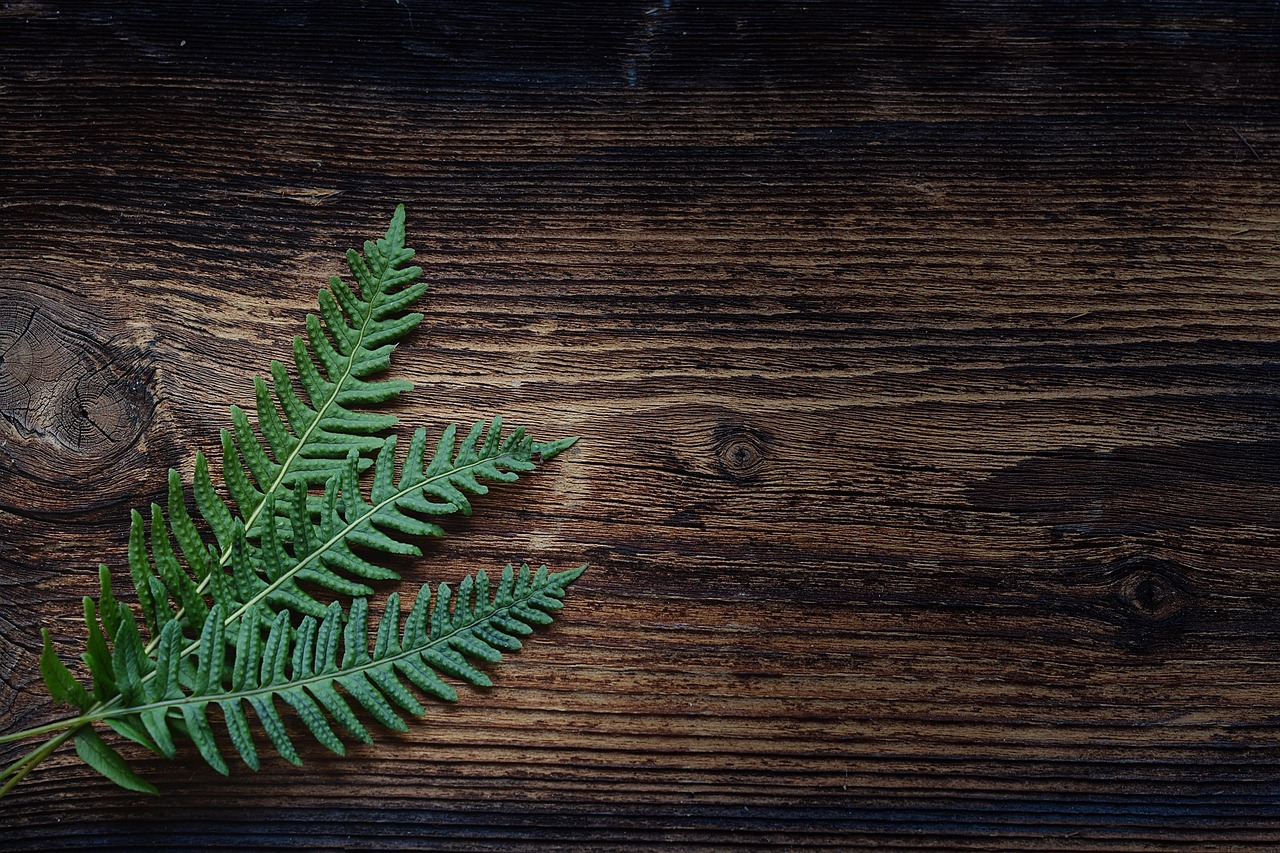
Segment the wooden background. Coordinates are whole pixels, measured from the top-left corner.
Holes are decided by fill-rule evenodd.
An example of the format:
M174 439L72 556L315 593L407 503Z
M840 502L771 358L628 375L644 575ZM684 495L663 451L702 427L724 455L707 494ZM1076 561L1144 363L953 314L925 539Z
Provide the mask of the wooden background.
M158 498L168 466L189 472L196 449L214 452L228 404L252 401L250 377L281 356L346 247L380 232L399 201L433 287L424 324L399 351L399 371L419 386L396 413L432 429L498 412L546 437L579 433L581 444L524 484L497 492L413 570L418 583L525 559L563 568L591 561L559 624L493 670L498 685L343 760L309 744L302 770L275 759L222 780L189 749L174 763L125 750L167 794L157 801L121 792L64 753L0 803L0 849L487 850L783 849L1238 850L1280 847L1280 3L968 3L588 2L0 3L0 732L40 723L56 714L37 679L39 625L51 626L66 658L80 649L79 603L101 559L122 570L128 509Z

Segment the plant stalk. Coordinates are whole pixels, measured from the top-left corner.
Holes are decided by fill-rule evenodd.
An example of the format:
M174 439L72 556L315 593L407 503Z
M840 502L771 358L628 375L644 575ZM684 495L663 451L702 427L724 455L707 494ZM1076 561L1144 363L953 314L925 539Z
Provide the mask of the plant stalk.
M80 718L72 718L62 723L70 724L70 728L55 735L38 747L6 768L0 776L4 781L0 786L0 799L6 795L33 769L52 754L65 742L73 737L85 723L76 723ZM16 734L19 736L34 736L34 733L48 730L48 725Z

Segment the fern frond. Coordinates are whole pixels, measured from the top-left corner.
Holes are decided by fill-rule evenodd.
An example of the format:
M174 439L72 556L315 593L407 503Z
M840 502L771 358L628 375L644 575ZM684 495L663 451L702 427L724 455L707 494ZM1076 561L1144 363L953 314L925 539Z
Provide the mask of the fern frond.
M342 595L363 596L371 591L363 580L398 579L397 572L374 561L378 554L419 556L421 552L413 538L444 535L442 527L424 518L472 511L467 495L484 495L488 488L482 481L508 482L517 479L518 473L531 470L542 448L517 429L504 438L499 417L490 424L477 423L455 452L455 427L447 428L430 460L425 457L426 435L422 428L414 432L398 482L395 477L395 436L386 439L377 457L369 501L361 493L356 455L350 454L342 474L328 481L317 524L305 508L306 495L299 485L294 491L288 521L263 535L262 564L269 581L250 599L221 602L228 608L265 601L270 605L279 591L282 603L301 613L322 617L325 609L295 584L298 579ZM487 436L482 446L477 439Z
M220 604L232 618L261 604L271 616L282 609L320 617L326 609L309 590L320 588L344 597L366 596L374 592L367 582L398 579L398 572L379 562L379 555L422 555L415 538L444 536L444 529L432 519L455 513L471 514L470 496L487 494L487 482L511 482L555 450L551 445L535 442L519 428L504 436L500 418L476 423L459 445L453 425L446 430L428 459L424 428L413 434L398 481L395 475L395 435L380 441L369 498L361 494L359 454L355 448L326 484L323 497L312 496L300 479L285 496L266 495L263 514L275 523L260 526L259 543L251 543L245 522L233 516L227 535L227 560L210 552L202 567L209 597L180 566L167 538L160 508L153 505L151 529L151 564L145 551L142 515L134 513L128 559L143 613L155 638L163 621L174 617L194 636L212 604Z
M335 276L319 294L319 316L307 315L305 337L294 337L293 350L298 388L283 362L271 362L271 384L257 377L254 382L259 439L247 414L237 406L231 406L232 430L221 430L222 474L230 504L219 497L207 458L197 453L193 492L196 507L216 539L216 551L203 541L185 503L180 475L170 471L167 511L153 503L148 538L144 516L134 512L129 542L129 567L147 629L154 640L172 602L188 631L198 629L209 606L204 602L215 568L230 563L239 527L250 544L277 521L268 510L284 503L273 500L297 487L318 487L344 472L353 453L360 471L372 466L372 457L384 444L381 433L399 424L394 414L366 410L413 387L403 380L376 380L371 377L387 368L396 342L422 321L422 315L408 310L426 290L419 266L406 266L415 252L405 246L404 207L400 205L382 239L365 242L363 254L349 249L346 259L356 287Z
M426 284L414 284L422 270L404 265L415 253L404 245L404 208L399 206L383 239L365 243L363 256L351 249L347 258L357 289L335 277L319 295L320 316L307 316L307 338L294 338L294 355L301 393L295 389L284 364L272 362L272 385L255 378L259 439L245 411L231 407L232 430L222 430L223 476L231 503L219 497L207 458L197 453L192 492L196 507L217 543L206 543L186 505L180 475L170 470L166 508L153 503L149 517L133 512L128 552L130 574L153 651L163 622L175 614L189 636L195 636L214 601L234 612L251 600L317 614L324 609L296 584L306 581L344 596L369 595L373 590L363 581L396 579L397 573L363 558L352 546L385 553L418 554L418 548L403 537L443 535L441 527L413 516L471 512L468 496L486 493L482 480L509 481L574 441L535 443L518 430L504 440L499 419L477 423L453 457L455 427L448 427L428 465L424 459L425 431L418 430L410 444L408 470L389 506L385 504L393 441L378 434L398 424L394 415L358 409L383 402L412 387L408 382L370 379L388 366L394 344L423 319L421 314L405 312L425 292ZM376 512L362 517L358 475L376 463L382 459L374 485ZM309 494L316 486L324 487L324 497ZM386 536L386 527L403 536Z
M407 731L402 713L422 716L427 710L410 686L431 699L452 702L459 696L446 677L481 687L493 686L489 676L477 666L500 661L503 653L522 648L522 638L553 621L569 586L587 567L550 574L544 565L535 572L526 564L517 570L508 564L491 593L491 580L483 570L462 580L455 595L446 583L433 592L424 584L404 621L398 595L391 593L370 649L368 599L356 598L347 613L334 601L319 616L307 614L295 628L284 610L272 618L258 605L250 606L251 617L237 620L218 603L208 611L198 641L184 642L181 624L175 617L164 624L155 653L146 652L132 622L122 623L110 655L96 663L120 688L120 704L92 711L84 704L86 722L101 721L158 754L173 758L179 739L190 739L209 765L225 775L229 770L208 712L216 705L228 742L246 765L256 770L261 764L250 721L250 711L274 750L295 765L302 763L280 715L280 702L289 707L317 741L341 756L346 748L335 727L366 743L373 738L352 707L353 702L385 728ZM121 757L101 739L86 740L96 769L141 791ZM58 698L79 705L89 701L88 695L46 646L45 660Z
M232 429L222 431L224 501L205 456L197 454L191 492L196 512L187 505L181 476L170 470L165 505L132 512L127 560L141 618L115 596L108 567L99 566L100 595L84 598L88 686L79 682L56 656L47 632L39 666L52 697L81 711L76 717L0 737L0 743L53 732L54 738L0 772L0 797L68 738L86 762L127 789L152 791L91 728L98 721L155 753L172 756L181 738L192 739L209 763L226 773L206 710L217 704L231 744L248 766L258 766L248 710L281 756L297 761L274 701L285 701L321 743L341 752L331 721L364 741L369 737L346 700L353 699L386 727L404 728L397 709L422 714L421 704L402 679L437 699L457 698L442 674L487 687L489 678L471 662L494 661L549 616L582 569L554 574L507 568L491 600L485 573L464 579L455 602L444 584L433 599L424 586L399 635L399 598L391 596L371 654L366 635L370 582L398 578L385 557L421 554L420 539L444 535L439 517L472 511L472 498L487 493L490 483L509 482L575 443L573 438L537 443L520 428L504 435L501 418L477 422L461 441L450 425L429 454L425 429L415 431L398 466L393 415L369 409L412 387L407 382L372 378L387 367L395 344L423 318L409 310L425 289L404 242L404 209L399 207L384 237L346 255L355 287L335 277L319 295L319 316L307 316L307 335L293 340L297 388L283 363L271 363L271 382L255 379L257 426L238 406L231 409ZM362 487L362 474L372 467L370 482Z
M248 415L238 407L231 407L233 430L222 430L223 474L233 505L230 512L243 518L250 539L258 535L266 498L298 483L319 487L340 471L350 451L365 454L377 451L383 442L376 434L394 427L398 421L394 415L360 410L384 402L413 387L404 380L374 380L369 378L387 368L395 344L422 321L424 315L408 310L428 288L425 283L415 283L422 271L418 266L407 266L415 251L405 246L404 207L399 206L383 239L365 242L363 254L348 249L347 261L357 289L335 276L319 294L320 316L307 315L305 336L294 337L293 350L297 390L284 363L271 362L271 383L255 379L256 410L261 439L254 433ZM203 503L212 506L217 495L204 494ZM224 553L229 544L219 541Z

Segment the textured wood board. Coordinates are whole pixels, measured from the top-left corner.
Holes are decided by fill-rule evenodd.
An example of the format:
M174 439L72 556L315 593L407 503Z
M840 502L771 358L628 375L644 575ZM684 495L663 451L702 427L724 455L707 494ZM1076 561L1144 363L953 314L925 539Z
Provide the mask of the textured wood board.
M190 752L174 763L139 755L135 765L167 792L158 802L128 795L61 755L0 804L0 845L8 849L537 849L738 848L1271 849L1280 841L1277 717L1277 417L1280 45L1275 4L951 5L914 13L895 4L573 5L403 3L357 7L8 4L0 18L0 731L38 723L55 713L37 682L39 625L50 626L69 658L81 639L76 617L99 560L122 566L128 509L158 499L166 469L215 451L227 404L251 402L250 376L281 356L344 248L375 233L401 200L432 286L426 322L396 356L417 390L396 413L433 429L497 412L544 435L582 434L581 444L527 483L497 492L415 569L414 581L449 579L512 559L594 567L572 592L563 620L493 672L498 685L344 760L307 745L301 771L277 759L223 781Z

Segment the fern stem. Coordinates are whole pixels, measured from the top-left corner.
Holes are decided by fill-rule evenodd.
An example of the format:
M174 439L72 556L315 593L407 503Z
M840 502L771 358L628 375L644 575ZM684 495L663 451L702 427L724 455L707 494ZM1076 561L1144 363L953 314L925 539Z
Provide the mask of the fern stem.
M75 726L52 737L46 742L6 768L0 775L0 779L6 779L0 787L0 798L2 798L18 784L23 778L61 746L64 742L75 736L82 725ZM34 736L35 729L18 734L24 737ZM73 718L70 722L74 723L78 718Z
M96 706L76 717L70 717L21 731L0 735L0 744L9 743L56 732L88 722L93 721L94 717L89 716L96 708ZM12 765L0 774L0 778L4 778L12 769ZM103 706L104 702L98 705Z

